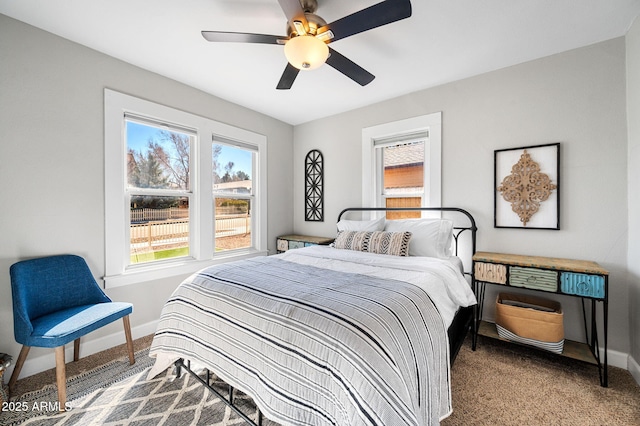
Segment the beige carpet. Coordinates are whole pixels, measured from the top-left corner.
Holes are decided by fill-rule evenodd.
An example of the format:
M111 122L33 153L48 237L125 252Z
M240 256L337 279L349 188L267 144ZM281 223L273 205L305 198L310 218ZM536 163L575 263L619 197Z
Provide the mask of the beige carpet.
M465 343L452 369L452 389L454 413L442 422L443 426L469 425L640 425L640 388L627 371L616 368L609 368L609 388L600 387L596 367L521 347L481 337L477 352L471 351L469 342ZM69 378L122 356L126 352L123 346L70 363L67 368ZM52 370L18 381L14 396L38 389L45 384L54 382L56 373ZM149 345L152 338L146 337L135 342L137 351ZM238 424L238 419L223 425Z
M487 338L481 336L476 352L471 351L470 346L465 343L452 369L453 414L443 422L443 426L464 425L566 425L584 426L589 425L640 425L640 388L626 370L609 367L609 388L601 388L596 366Z

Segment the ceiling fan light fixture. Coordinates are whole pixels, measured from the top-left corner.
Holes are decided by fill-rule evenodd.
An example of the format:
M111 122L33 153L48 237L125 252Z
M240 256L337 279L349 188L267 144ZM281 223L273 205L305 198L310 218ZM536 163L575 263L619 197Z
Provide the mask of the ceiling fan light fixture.
M326 43L311 35L304 35L294 37L288 40L284 47L284 53L289 63L293 66L301 70L312 70L317 68L324 64L329 55L329 49Z

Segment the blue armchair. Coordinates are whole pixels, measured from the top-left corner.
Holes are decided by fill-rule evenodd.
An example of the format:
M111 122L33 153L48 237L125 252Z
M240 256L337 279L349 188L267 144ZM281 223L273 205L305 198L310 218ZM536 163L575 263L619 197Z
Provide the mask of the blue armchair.
M9 383L10 390L15 384L31 347L55 348L56 368L56 377L60 410L64 412L66 400L66 374L64 345L74 340L74 362L79 359L80 338L90 332L121 318L123 319L130 365L135 363L129 319L128 315L133 311L132 303L112 302L98 286L88 266L82 257L71 255L60 255L17 262L11 266L10 271L13 302L14 334L16 341L23 345Z

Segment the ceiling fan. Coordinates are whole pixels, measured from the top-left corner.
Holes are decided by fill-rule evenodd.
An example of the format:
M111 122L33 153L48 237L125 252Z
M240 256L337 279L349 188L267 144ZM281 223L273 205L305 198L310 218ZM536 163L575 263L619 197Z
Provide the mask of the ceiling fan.
M386 0L327 24L321 17L315 14L317 7L317 0L278 0L287 20L287 36L217 31L202 31L203 38L212 42L234 42L284 45L284 49L288 62L276 89L286 90L291 88L300 70L312 70L326 63L362 86L371 82L376 77L327 45L332 42L372 29L410 17L412 12L410 0Z

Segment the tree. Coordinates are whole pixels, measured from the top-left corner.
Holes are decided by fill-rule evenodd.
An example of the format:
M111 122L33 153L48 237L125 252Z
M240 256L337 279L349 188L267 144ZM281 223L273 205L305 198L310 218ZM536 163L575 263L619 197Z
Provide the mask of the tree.
M219 173L220 167L218 160L219 156L222 151L222 146L218 144L213 144L212 149L212 157L213 183L221 183L221 177Z
M163 166L168 175L170 176L169 181L181 189L189 190L190 166L190 139L188 135L165 131L160 131L159 134L161 144L154 140L150 140L148 144L149 149Z
M230 182L242 181L246 180L250 180L250 176L244 171L240 171L234 172L233 168L235 167L235 163L230 160L225 167L225 173L220 180L220 181L225 183Z
M250 180L250 176L246 173L243 171L238 171L237 173L236 171L235 177L236 177L238 181Z
M234 176L233 171L234 166L234 162L230 161L229 161L225 167L225 173L223 177L222 178L222 182L230 182L234 181L233 176Z
M130 150L128 156L128 181L129 185L139 188L163 188L167 186L168 180L164 173L162 166L157 160L154 154L148 151L146 155L141 151L137 151Z

